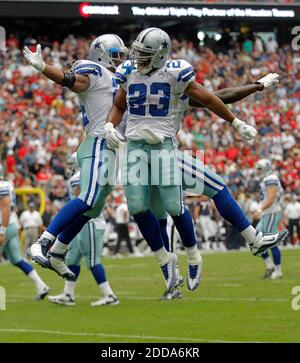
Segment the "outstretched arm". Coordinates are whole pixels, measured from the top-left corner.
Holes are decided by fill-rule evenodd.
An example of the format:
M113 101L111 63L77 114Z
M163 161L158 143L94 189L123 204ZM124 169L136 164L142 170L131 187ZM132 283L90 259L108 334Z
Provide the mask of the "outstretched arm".
M276 73L270 73L253 84L250 84L245 86L230 88L225 88L212 93L219 98L224 104L228 104L237 102L241 100L258 91L262 91L266 88L279 82L279 75ZM204 107L200 103L195 100L191 99L189 101L189 105L193 107Z
M220 117L229 122L235 127L245 141L250 141L256 136L257 132L253 127L248 125L244 122L235 117L234 115L225 105L219 98L214 95L194 81L189 84L184 93L190 97L201 103L202 105L210 110Z
M38 43L36 52L32 52L26 47L24 47L23 53L25 57L29 64L30 64L40 72L44 74L48 78L60 85L65 86L71 89L72 91L77 93L85 91L90 85L90 78L86 75L75 74L72 72L65 72L58 68L54 66L44 63L41 52L41 45Z

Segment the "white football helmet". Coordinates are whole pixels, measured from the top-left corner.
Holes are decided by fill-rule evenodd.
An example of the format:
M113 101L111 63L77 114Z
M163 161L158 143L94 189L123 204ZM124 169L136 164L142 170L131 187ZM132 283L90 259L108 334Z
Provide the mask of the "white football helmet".
M128 50L125 46L123 40L118 36L114 34L104 34L94 39L90 46L89 53L89 59L97 63L99 63L107 68L111 68L116 69L118 65L127 59L128 54Z
M268 159L260 159L255 165L255 169L256 167L257 171L260 171L260 175L264 176L264 177L271 173L273 168L272 169L272 164L270 160Z
M162 67L168 59L171 48L171 41L169 35L164 31L158 28L148 28L139 33L136 39L133 43L129 56L133 66L138 69L141 74L147 74L154 69L158 69Z
M70 178L79 170L79 166L77 157L77 153L75 151L67 160L66 176L69 178Z

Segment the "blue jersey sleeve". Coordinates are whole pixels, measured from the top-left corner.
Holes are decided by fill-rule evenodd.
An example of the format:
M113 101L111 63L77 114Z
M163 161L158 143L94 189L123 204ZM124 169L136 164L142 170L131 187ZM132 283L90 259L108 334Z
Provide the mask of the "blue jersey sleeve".
M132 72L135 68L132 65L130 61L125 61L118 67L115 73L116 82L126 91L127 91L127 78Z

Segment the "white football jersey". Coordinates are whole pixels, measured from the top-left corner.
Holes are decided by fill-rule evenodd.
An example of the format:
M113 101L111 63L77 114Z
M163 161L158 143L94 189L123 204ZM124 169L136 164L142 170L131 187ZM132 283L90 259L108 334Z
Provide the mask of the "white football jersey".
M74 199L75 197L75 189L80 186L80 171L78 171L69 179L68 184L69 193L70 199ZM96 229L105 229L106 225L106 223L102 212L99 216L90 220L89 223L91 223L91 222L95 224Z
M283 191L283 190L282 186L278 177L276 174L271 174L263 178L262 182L260 184L260 194L261 204L266 200L267 196L267 191L268 187L275 186L277 186L277 194L275 202L268 208L262 211L262 215L279 212L281 211L280 203L279 203L281 195Z
M15 206L16 200L16 196L15 196L13 183L7 180L0 180L0 198L2 198L6 196L9 196L11 205L11 211L9 224L16 222ZM0 208L0 226L2 222L2 212Z
M161 134L166 137L170 137L174 139L179 127L181 119L183 115L182 102L182 97L186 88L195 78L194 72L192 66L184 60L168 60L163 67L155 71L149 76L140 73L132 67L129 61L122 63L118 68L115 74L118 83L127 93L127 105L128 117L126 131L126 138L133 140L138 140L140 139L135 132L136 125L144 125L150 127L153 131Z
M79 99L82 116L83 125L87 136L90 135L104 137L104 127L107 115L111 108L113 103L113 98L117 91L118 85L113 73L103 66L90 60L79 60L74 63L71 70L76 74L88 75L90 79L90 85L86 91L77 94Z

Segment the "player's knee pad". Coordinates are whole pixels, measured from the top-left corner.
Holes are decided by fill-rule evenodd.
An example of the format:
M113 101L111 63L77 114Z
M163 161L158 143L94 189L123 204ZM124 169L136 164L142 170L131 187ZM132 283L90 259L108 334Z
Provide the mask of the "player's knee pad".
M135 216L145 212L148 210L148 207L144 205L143 201L141 199L137 198L130 197L129 199L128 197L128 209L131 215Z
M178 202L170 200L165 203L164 202L164 206L167 212L172 216L179 216L183 213L183 209L181 205Z

